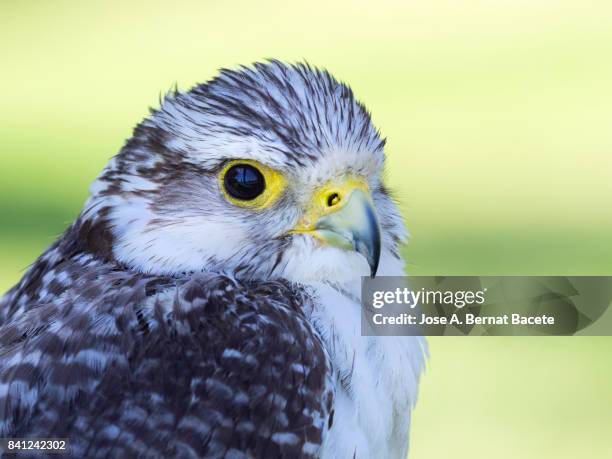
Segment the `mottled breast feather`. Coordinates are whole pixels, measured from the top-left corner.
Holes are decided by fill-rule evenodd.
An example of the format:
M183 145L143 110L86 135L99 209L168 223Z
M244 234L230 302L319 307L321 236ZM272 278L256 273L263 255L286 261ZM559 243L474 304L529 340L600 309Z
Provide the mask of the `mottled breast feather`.
M319 338L303 314L312 303L307 291L286 282L243 283L222 275L200 274L174 278L136 274L85 252L63 245L61 240L33 266L22 282L1 301L3 323L0 327L0 435L4 437L69 437L73 457L316 457L332 416L332 390L330 360Z

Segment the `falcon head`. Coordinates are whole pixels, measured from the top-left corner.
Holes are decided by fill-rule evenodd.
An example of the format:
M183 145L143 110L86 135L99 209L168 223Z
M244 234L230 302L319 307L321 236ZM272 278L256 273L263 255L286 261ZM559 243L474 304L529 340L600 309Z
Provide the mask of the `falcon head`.
M222 70L217 77L186 92L169 94L136 129L118 155L114 157L91 188L91 197L82 216L85 239L97 253L141 272L172 275L198 271L224 272L243 278L283 278L292 281L349 281L364 275L399 274L402 265L398 248L406 235L400 215L382 183L385 144L364 106L356 101L350 88L326 72L304 64L290 65L271 61L235 70Z

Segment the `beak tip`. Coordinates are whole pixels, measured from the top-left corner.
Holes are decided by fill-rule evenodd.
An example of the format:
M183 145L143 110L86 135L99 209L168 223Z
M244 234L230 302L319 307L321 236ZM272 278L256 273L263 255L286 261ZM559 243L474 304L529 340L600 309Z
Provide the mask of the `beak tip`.
M370 264L371 273L370 274L370 278L373 279L377 276L376 275L378 268L378 260L375 261L377 262Z

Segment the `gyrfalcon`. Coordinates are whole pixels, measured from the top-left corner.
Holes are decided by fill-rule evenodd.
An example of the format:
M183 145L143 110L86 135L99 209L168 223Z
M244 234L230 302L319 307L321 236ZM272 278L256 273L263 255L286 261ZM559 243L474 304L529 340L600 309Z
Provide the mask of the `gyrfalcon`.
M426 355L426 343L421 337L370 337L361 335L360 277L404 274L400 246L407 236L399 211L382 181L385 142L351 89L324 71L305 64L286 64L272 60L233 70L221 70L217 77L186 92L172 91L140 124L90 188L90 196L78 218L34 264L0 303L0 438L69 438L72 457L252 457L403 458L407 455L410 417Z

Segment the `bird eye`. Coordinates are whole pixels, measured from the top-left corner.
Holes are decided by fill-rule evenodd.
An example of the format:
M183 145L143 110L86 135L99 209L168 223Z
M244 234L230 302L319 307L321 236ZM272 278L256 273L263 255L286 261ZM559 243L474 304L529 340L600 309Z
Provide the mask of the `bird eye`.
M261 172L255 167L249 164L235 164L226 171L223 180L223 185L228 194L233 198L245 201L252 201L264 192L266 185L265 179Z
M236 206L257 211L265 209L273 205L287 189L287 182L282 172L272 168L266 165L250 159L237 159L227 162L221 169L218 176L220 190L224 197L232 204Z

